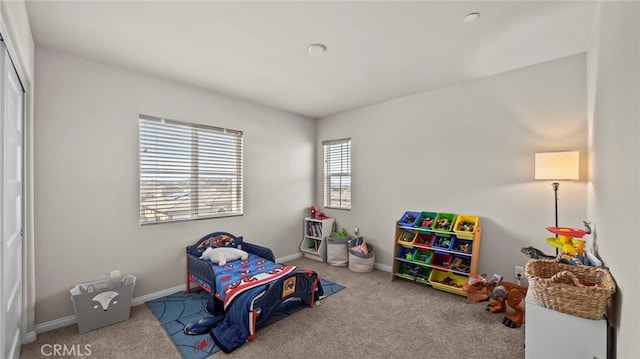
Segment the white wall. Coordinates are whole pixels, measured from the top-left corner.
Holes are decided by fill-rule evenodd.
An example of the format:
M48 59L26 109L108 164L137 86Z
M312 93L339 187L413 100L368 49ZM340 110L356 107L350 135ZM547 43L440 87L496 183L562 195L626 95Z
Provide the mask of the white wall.
M477 215L483 230L479 267L479 271L489 274L500 273L508 280L514 281L514 265L524 265L528 258L519 252L522 247L532 245L549 253L556 253L544 240L552 235L544 229L554 225L554 199L551 184L534 181L534 152L564 150L580 150L582 159L581 181L573 183L561 184L559 192L559 225L581 227L585 217L586 145L587 129L585 55L577 55L479 80L455 85L354 110L319 120L317 144L325 140L348 137L352 138L353 206L351 211L325 210L329 215L336 217L338 225L352 232L353 225L359 225L361 232L376 248L376 263L391 267L393 254L394 224L406 210L430 211ZM322 204L322 154L318 152L316 159L317 203Z
M589 51L588 62L589 124L590 184L588 188L588 216L594 220L594 235L599 252L617 283L617 292L614 296L611 319L615 326L617 358L638 358L638 340L640 333L640 311L638 307L640 268L638 259L640 255L640 228L638 224L640 217L640 55L640 4L636 2L611 2L605 1L600 4L600 10Z
M277 258L298 253L304 210L313 201L313 192L316 124L314 120L113 67L68 56L37 47L36 51L37 99L35 116L36 226L39 232L36 241L36 322L41 323L73 314L68 290L78 283L105 277L115 269L138 276L134 298L185 283L185 247L208 233L221 230L245 236L245 240L271 247ZM237 217L145 226L139 226L138 161L138 114L144 114L235 129L244 131L245 186L245 215Z

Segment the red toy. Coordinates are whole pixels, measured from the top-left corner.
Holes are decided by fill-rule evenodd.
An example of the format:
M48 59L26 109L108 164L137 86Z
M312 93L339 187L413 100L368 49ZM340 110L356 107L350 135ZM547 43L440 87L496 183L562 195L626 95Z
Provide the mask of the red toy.
M528 288L509 282L502 282L492 290L491 297L494 301L487 306L487 310L492 313L506 312L507 305L513 309L513 313L506 315L503 321L503 325L513 328L517 328L522 325L524 317L524 312L520 304L523 300L526 294Z
M318 214L318 207L316 206L311 206L309 209L309 214L310 218L315 219L317 218Z

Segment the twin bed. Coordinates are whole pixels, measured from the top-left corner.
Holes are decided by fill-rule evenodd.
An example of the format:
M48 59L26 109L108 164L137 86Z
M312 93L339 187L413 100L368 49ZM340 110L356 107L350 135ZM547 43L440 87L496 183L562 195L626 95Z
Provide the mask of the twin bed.
M185 327L185 333L195 330L199 334L209 331L213 339L222 350L229 353L248 341L253 340L256 331L292 312L306 306L311 307L323 294L319 276L314 272L276 263L273 252L268 248L243 241L243 237L224 232L214 232L203 237L193 245L186 247L187 271L187 292L190 292L192 283L211 294L205 309L210 315L196 323L191 323ZM221 266L207 259L199 259L208 247L215 248L238 248L248 253L248 258L229 261Z

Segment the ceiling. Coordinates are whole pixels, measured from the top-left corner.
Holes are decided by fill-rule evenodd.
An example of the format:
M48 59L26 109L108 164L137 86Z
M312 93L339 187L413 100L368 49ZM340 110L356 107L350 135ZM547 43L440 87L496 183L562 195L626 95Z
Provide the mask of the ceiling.
M487 76L586 51L598 3L594 1L323 1L85 1L27 1L27 9L36 46L50 49L158 76L212 91L314 118L320 118L344 111L460 82ZM324 43L328 50L322 55L310 55L307 47L313 43ZM475 22L467 23L462 20L470 11L481 14Z

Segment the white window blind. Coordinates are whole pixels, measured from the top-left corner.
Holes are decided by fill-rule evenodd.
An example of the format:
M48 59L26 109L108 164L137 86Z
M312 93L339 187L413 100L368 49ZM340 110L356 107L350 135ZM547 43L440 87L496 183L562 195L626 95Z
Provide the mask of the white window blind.
M139 119L140 197L140 223L145 224L216 217L243 215L243 169L242 164L243 134L239 131L186 123L141 115Z
M351 209L351 139L341 139L323 142L325 171L324 172L324 207L328 208L345 209Z

